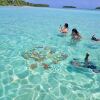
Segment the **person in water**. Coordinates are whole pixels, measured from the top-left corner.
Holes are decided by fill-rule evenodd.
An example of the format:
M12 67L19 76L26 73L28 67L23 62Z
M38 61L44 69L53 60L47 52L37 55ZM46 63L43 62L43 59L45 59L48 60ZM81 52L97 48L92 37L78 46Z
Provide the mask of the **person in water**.
M100 39L97 39L94 34L91 39L91 40L96 41L100 41Z
M63 27L60 25L60 32L63 33L68 33L68 24L66 22Z
M80 40L81 38L80 33L76 30L78 29L73 28L75 29L72 29L72 35L71 33L72 39L76 40Z
M87 52L86 55L84 59L84 62L80 62L76 59L73 59L73 61L69 62L73 65L79 67L89 68L93 70L92 71L96 73L100 73L100 70L97 70L97 66L96 66L92 63L89 61L89 56L90 56Z

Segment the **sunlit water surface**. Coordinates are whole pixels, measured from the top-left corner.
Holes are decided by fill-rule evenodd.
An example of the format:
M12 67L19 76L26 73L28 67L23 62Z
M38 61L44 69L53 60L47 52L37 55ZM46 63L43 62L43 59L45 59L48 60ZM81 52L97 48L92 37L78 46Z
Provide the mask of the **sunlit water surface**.
M100 11L81 10L61 9L44 8L14 7L0 7L0 100L100 100L100 74L94 73L91 69L81 68L76 68L69 63L73 58L77 58L81 61L83 61L85 56L86 52L90 52L90 59L100 70L100 42L94 42L90 40L91 36L95 33L96 37L100 38ZM72 28L77 28L82 36L82 41L75 43L71 43L70 36ZM59 34L58 30L60 23L62 26L65 22L69 23L69 34L65 37L61 37L57 35ZM51 67L47 69L43 67Z

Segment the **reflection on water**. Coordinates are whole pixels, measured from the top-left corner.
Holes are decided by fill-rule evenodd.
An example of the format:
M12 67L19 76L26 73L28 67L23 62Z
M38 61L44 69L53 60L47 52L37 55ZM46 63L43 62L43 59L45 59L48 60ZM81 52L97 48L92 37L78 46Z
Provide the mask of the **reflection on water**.
M84 60L84 56L87 52L91 55L90 60L97 65L99 70L100 62L100 43L90 41L91 33L95 32L98 37L100 36L100 29L99 31L100 25L100 11L91 11L63 9L36 8L24 7L0 7L0 100L100 100L100 74L96 74L91 71L91 69L77 68L68 63L74 58L78 58L83 61ZM64 24L66 21L69 25L69 31L67 35L63 37L64 36L56 36L59 34L58 29L60 24ZM77 28L80 32L82 37L81 41L74 41L70 40L72 28Z

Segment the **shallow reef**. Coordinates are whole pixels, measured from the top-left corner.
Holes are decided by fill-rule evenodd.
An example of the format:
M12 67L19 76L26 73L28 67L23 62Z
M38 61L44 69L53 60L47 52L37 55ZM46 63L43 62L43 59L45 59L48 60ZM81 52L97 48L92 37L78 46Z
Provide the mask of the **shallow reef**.
M36 46L38 47L35 47L31 50L23 52L22 55L23 58L28 61L31 61L31 64L29 66L30 70L32 70L38 67L38 65L44 66L42 67L45 69L51 68L51 65L54 64L58 64L62 62L62 61L67 59L68 55L63 52L62 52L58 50L54 47L50 47L46 46L45 47L41 46Z

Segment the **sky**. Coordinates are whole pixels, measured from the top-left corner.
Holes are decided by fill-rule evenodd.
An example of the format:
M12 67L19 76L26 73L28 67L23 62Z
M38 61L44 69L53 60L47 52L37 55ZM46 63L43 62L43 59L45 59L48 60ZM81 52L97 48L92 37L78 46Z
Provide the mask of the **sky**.
M78 8L84 8L93 9L97 7L98 6L100 6L100 0L27 0L25 1L29 1L33 3L42 3L49 4L51 8L52 7L56 7L59 8L57 7L68 6L76 6Z

